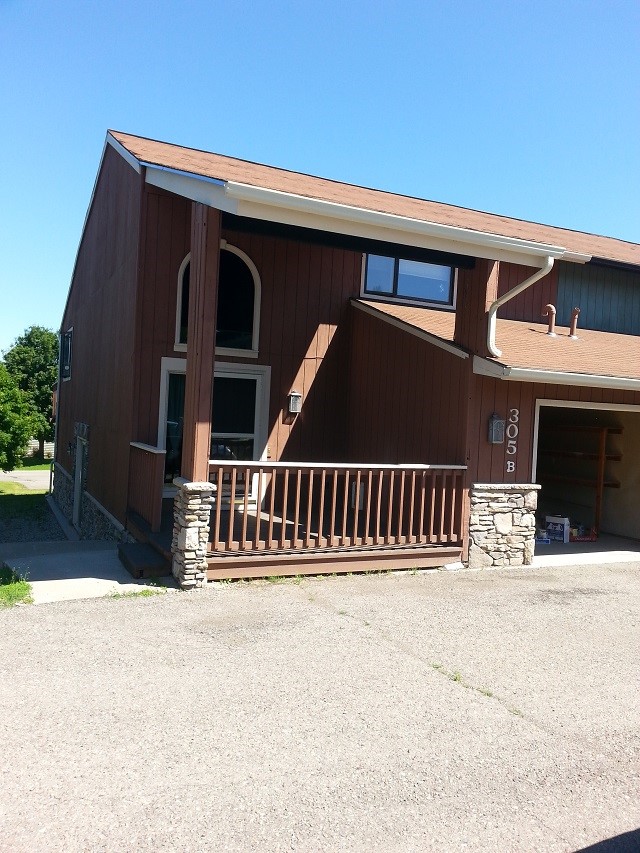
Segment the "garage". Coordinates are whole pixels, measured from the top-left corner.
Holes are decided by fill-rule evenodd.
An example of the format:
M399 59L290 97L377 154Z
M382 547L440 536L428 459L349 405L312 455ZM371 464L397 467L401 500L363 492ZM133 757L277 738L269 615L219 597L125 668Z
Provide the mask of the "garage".
M552 400L538 400L536 404L536 432L534 464L534 480L541 485L538 503L538 522L545 527L547 517L569 520L569 535L572 540L585 541L606 534L640 540L640 407L635 405L586 403Z

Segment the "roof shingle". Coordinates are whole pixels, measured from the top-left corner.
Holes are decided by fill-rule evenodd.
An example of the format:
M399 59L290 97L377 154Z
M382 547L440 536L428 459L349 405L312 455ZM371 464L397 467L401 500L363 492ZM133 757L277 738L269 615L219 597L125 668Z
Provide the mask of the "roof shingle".
M452 226L563 247L572 253L585 254L621 263L640 265L640 245L616 239L540 224L446 204L348 184L167 143L110 130L111 136L140 161L224 181L232 181L252 186L433 223Z
M556 327L556 337L549 337L546 325L506 319L497 319L496 342L502 353L500 357L491 361L504 366L534 370L640 379L640 337L578 328L578 338L572 341L567 327ZM405 325L429 333L451 345L454 338L455 314L452 312L366 300L357 300L378 313L382 319L391 316Z

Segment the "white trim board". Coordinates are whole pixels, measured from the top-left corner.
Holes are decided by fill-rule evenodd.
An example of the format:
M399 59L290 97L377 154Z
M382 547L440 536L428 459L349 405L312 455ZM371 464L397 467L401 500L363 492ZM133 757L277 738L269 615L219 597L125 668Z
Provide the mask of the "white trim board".
M253 260L241 249L229 243L224 239L220 239L220 251L227 251L237 256L244 262L252 276L254 288L254 293L252 325L252 346L250 350L228 347L215 347L215 354L245 358L257 359L259 354L259 340L262 284L260 274ZM175 320L174 351L179 352L187 352L188 344L180 341L182 300L185 269L191 258L191 252L189 252L182 261L178 274Z
M257 461L267 458L268 424L270 394L271 366L261 365L223 362L215 362L214 369L214 379L218 376L245 378L255 377L257 381L256 408L255 416L254 447L259 453ZM169 373L186 373L187 360L183 358L162 357L161 362L161 370L158 421L158 438L157 447L162 450L166 450L166 423L168 396Z
M478 375L483 375L494 378L509 381L532 382L544 384L553 384L621 390L629 390L640 391L640 379L583 373L567 372L512 367L499 362L493 362L476 354L473 359L473 372Z

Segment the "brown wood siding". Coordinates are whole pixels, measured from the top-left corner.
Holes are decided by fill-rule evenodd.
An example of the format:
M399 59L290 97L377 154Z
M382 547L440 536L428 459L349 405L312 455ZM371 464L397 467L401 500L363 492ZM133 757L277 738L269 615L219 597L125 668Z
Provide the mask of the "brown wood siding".
M122 522L126 506L130 434L132 417L133 375L131 356L134 345L141 178L111 147L107 146L80 247L62 327L64 331L73 326L73 349L71 379L60 384L57 461L71 473L73 462L67 448L74 440L74 422L89 424L87 490L110 512Z
M271 374L268 440L271 460L344 460L346 444L344 425L346 398L347 319L349 299L360 292L362 254L261 235L223 230L221 238L245 252L257 267L262 282L258 359L217 355L216 362L270 365ZM161 357L185 357L174 349L178 277L179 268L190 247L190 206L183 200L151 187L145 191L147 212L144 229L144 269L140 303L139 344L138 348L140 403L136 419L136 440L151 444L157 444ZM294 419L286 415L287 395L294 389L303 395L303 412Z
M465 464L465 431L468 388L468 362L387 323L371 316L354 307L352 311L349 382L349 410L348 414L349 458L355 461L386 463Z
M542 316L543 310L548 303L556 305L558 288L558 262L549 273L503 306L498 313L499 318L519 320L538 323L547 322ZM536 272L536 268L501 262L500 267L498 289L498 296L500 297L521 283Z
M482 376L473 376L473 403L469 426L469 482L526 483L531 481L533 453L535 408L536 400L568 400L589 403L629 404L640 405L640 392L610 390L606 389L505 381ZM509 420L509 409L519 409L518 421L517 452L514 457L506 455L507 444L490 445L488 441L488 426L491 415L495 412L501 417ZM513 473L506 472L506 461L514 458L516 465Z
M141 284L138 296L138 315L136 357L136 398L138 405L134 417L134 432L133 439L153 445L157 444L161 357L180 357L186 354L174 351L178 274L181 263L190 250L191 214L191 202L148 186L145 190L142 231L141 272Z
M477 259L474 269L458 269L454 342L468 350L484 356L488 356L487 339L487 312L489 307L497 297L500 266L498 262Z

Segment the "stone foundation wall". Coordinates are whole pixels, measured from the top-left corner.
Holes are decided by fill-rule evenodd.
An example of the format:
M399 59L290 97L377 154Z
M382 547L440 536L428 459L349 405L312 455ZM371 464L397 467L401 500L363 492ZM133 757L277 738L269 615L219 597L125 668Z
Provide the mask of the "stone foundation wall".
M174 522L172 544L172 573L183 589L190 589L204 586L207 582L207 554L209 537L211 506L215 487L211 483L201 482L189 482L181 478L176 478L173 482L179 488L174 500Z
M535 514L539 484L474 484L470 490L469 568L475 569L502 566L517 566L530 565L533 559L536 527Z
M80 517L80 525L79 534L82 539L127 542L135 541L119 522L114 518L94 499L89 496L87 492L83 490ZM56 462L54 470L53 498L71 525L73 522L73 503L74 485L72 477Z
M99 540L123 542L132 542L136 541L115 518L110 515L97 501L89 496L87 492L83 492L80 519L80 535L82 539Z
M52 496L63 514L71 524L72 521L73 503L73 481L70 475L57 463L54 464L54 475Z

